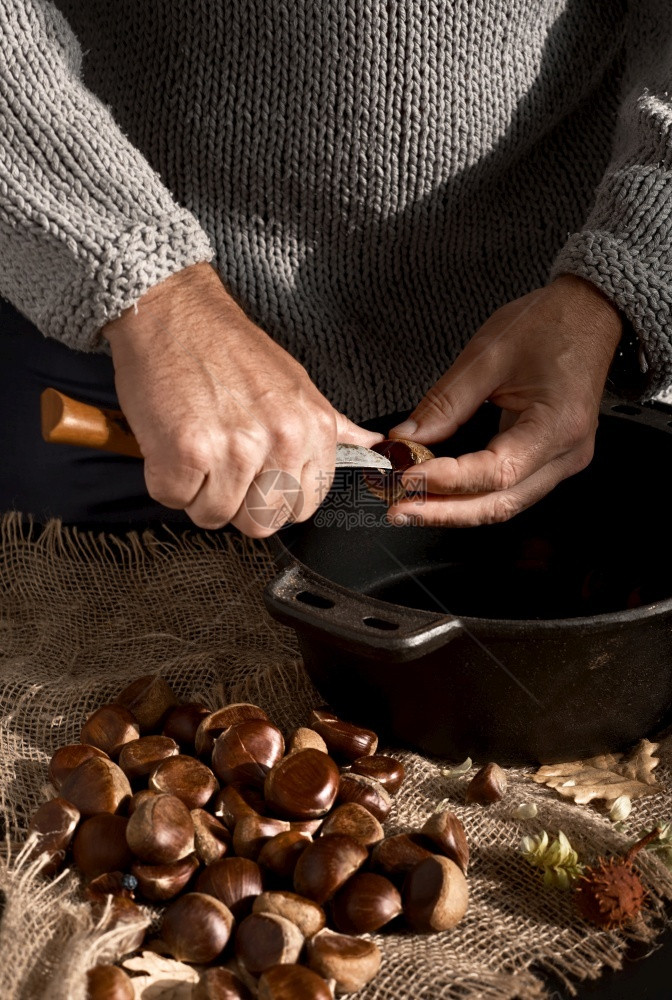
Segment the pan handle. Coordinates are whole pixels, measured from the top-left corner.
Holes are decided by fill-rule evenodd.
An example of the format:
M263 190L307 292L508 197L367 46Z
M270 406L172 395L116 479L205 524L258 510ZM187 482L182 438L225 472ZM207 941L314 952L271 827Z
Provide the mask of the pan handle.
M339 585L315 573L301 563L293 562L282 570L265 588L264 599L267 608L273 617L297 631L337 645L354 653L400 662L414 660L442 646L463 632L461 620L454 616L404 607L363 595Z

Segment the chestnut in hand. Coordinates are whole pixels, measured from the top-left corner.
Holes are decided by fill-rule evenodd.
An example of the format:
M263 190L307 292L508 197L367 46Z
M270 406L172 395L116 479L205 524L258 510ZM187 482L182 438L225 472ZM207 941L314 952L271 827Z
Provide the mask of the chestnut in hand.
M400 438L392 440L388 439L373 445L372 449L389 459L392 465L392 472L378 472L366 470L362 473L365 484L371 493L389 506L396 503L408 494L402 483L403 472L409 468L434 458L434 454L426 447L416 442Z

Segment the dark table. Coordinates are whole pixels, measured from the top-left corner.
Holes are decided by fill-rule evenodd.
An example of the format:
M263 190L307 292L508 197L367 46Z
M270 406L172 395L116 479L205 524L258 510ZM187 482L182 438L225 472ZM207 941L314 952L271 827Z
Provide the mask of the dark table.
M672 1000L672 928L665 931L654 945L636 944L631 950L630 956L620 971L606 970L599 979L577 984L577 993L574 998L558 979L545 973L542 977L550 992L550 1000Z

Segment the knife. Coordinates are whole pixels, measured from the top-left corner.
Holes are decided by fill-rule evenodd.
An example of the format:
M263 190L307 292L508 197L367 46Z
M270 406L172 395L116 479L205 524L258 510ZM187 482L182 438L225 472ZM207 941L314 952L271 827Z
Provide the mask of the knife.
M78 445L139 458L143 457L137 441L121 411L101 408L80 402L53 388L46 388L40 395L42 436L46 442ZM337 443L335 468L364 468L384 471L393 469L390 460L372 450L354 444Z

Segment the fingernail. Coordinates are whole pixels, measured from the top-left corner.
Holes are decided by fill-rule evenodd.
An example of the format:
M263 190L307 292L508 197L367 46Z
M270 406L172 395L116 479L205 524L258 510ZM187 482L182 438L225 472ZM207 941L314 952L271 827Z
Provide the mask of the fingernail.
M417 422L410 418L393 428L395 433L401 436L408 436L414 434L418 428Z

